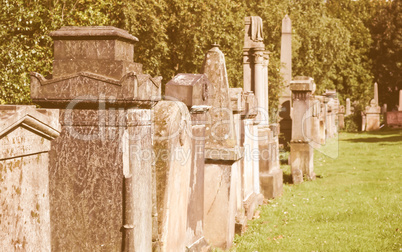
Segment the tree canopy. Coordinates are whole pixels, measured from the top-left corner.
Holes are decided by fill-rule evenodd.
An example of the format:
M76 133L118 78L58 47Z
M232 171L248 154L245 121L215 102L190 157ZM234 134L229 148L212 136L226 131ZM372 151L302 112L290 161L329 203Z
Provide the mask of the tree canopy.
M0 72L0 103L30 104L28 72L35 71L45 75L52 73L53 43L48 33L67 25L111 25L128 30L132 34L139 38L135 53L135 61L143 64L146 71L153 75L162 75L164 84L178 73L198 73L206 51L210 48L212 43L218 43L226 57L230 86L235 87L242 87L242 52L244 33L244 16L259 15L264 21L264 40L266 49L270 51L269 78L269 98L271 108L277 107L282 81L280 74L280 52L281 20L287 13L292 20L293 38L292 61L293 75L306 75L314 78L319 92L329 89L337 89L342 102L347 97L366 105L372 94L373 81L378 81L380 89L380 103L388 102L390 107L398 100L394 96L400 86L401 60L400 62L401 34L400 1L370 0L329 0L325 2L321 0L288 1L276 0L265 1L225 0L218 1L146 0L48 0L44 1L34 0L1 0L0 15L0 55L1 59Z

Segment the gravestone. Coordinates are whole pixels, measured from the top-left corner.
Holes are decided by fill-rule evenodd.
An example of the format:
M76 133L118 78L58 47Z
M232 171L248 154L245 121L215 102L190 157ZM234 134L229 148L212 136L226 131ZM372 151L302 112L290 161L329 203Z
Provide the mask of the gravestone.
M241 145L244 149L242 176L243 205L245 210L245 216L251 220L257 207L262 204L263 196L256 189L257 186L259 190L259 142L258 125L255 125L256 118L258 113L258 101L252 92L244 92L245 105L245 109L241 116L242 120ZM256 185L256 176L258 181Z
M237 170L242 154L237 143L234 127L233 113L230 104L229 87L224 56L216 44L206 54L201 72L207 76L211 84L208 88L209 96L208 104L211 108L208 113L208 119L206 125L205 164L205 186L204 217L205 219L204 234L208 241L215 247L228 248L232 245L234 235L236 208L236 185L233 172Z
M51 251L50 213L49 208L49 173L48 169L50 144L52 140L59 136L61 129L58 120L58 110L37 109L33 106L0 105L0 200L1 204L0 213L0 247L2 251Z
M186 245L186 239L188 228L187 222L189 197L190 193L190 178L192 166L192 154L194 151L191 137L192 133L190 113L184 103L177 101L161 101L154 107L154 128L153 147L155 155L156 187L156 191L158 215L159 241L159 246L161 251L185 251Z
M370 106L367 106L365 110L366 120L366 126L365 130L368 131L372 131L379 130L380 128L380 117L381 109L373 98L370 102Z
M243 183L242 179L243 175L242 171L244 168L244 162L240 162L240 163L232 168L235 168L232 173L235 181L236 201L235 231L235 233L241 235L245 230L247 222L245 215L245 211L243 203L243 196L242 191ZM242 127L242 123L241 116L245 109L245 97L242 88L229 88L229 95L231 102L231 108L232 108L235 127L236 138L237 142L236 145L241 147Z
M339 129L343 129L345 128L344 117L345 113L345 109L343 105L342 104L339 108L338 117L338 125Z
M191 117L191 122L192 158L189 188L189 200L187 210L187 220L186 237L185 242L187 251L201 251L208 250L209 246L204 237L204 171L205 161L204 157L205 137L205 132L206 114L209 109L208 102L208 91L207 89L210 85L206 76L201 74L178 74L166 84L165 93L165 99L179 100L185 103L189 109Z
M315 87L313 79L309 77L298 76L291 82L290 87L292 94L293 111L292 118L292 137L291 146L290 161L293 183L296 184L303 182L303 176L308 180L315 180L315 174L313 170L313 148L310 144L310 139L308 138L308 134L311 130L311 120L307 120L311 115L311 110L309 109L311 105L311 100L310 98Z
M280 60L282 65L281 70L281 74L284 79L284 83L285 87L281 94L279 98L280 110L279 109L280 125L280 131L283 137L282 137L280 142L283 146L287 148L292 136L292 127L291 110L292 106L291 101L291 96L292 94L289 86L292 79L292 28L290 16L286 15L282 21L281 51L281 56Z
M137 39L123 30L113 27L64 27L49 34L54 40L54 59L53 78L47 79L37 73L31 73L31 97L34 102L46 108L60 108L59 120L62 126L62 133L53 143L49 154L51 233L53 251L132 251L151 251L153 235L152 229L153 213L152 199L155 188L153 184L152 148L151 109L160 98L161 86L161 77L154 78L142 73L141 65L133 62L134 46Z
M346 101L346 107L345 116L349 116L351 113L351 107L350 98L347 98Z
M399 91L399 102L398 111L402 111L402 89L400 90Z

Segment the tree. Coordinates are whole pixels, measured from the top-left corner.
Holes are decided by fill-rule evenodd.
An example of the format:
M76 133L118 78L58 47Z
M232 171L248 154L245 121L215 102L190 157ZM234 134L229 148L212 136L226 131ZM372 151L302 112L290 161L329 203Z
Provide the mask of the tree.
M374 76L379 88L379 99L381 104L387 103L389 109L393 109L398 104L399 90L402 89L402 78L401 74L402 70L402 54L401 50L402 46L402 18L401 14L402 8L402 1L398 0L392 1L378 1L373 3L375 12L373 17L368 25L370 27L371 35L374 41L371 47L370 56L374 63L372 69Z

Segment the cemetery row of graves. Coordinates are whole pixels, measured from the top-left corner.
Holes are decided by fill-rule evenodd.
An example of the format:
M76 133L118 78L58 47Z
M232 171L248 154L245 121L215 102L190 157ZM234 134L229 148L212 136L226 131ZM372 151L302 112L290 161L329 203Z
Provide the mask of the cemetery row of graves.
M125 31L114 27L64 27L49 34L54 41L53 75L47 79L38 73L31 73L31 99L42 108L32 106L0 105L0 170L1 236L0 247L8 251L20 250L35 251L206 251L213 247L226 249L232 246L235 234L241 234L263 200L277 198L283 194L283 174L279 162L279 147L289 145L291 174L294 185L315 178L313 163L314 148L318 148L337 135L338 129L344 127L344 117L353 113L349 100L345 108L340 105L334 90L328 90L322 95L315 94L316 85L311 77L291 77L291 23L289 17L285 17L282 24L282 52L286 87L281 96L280 121L270 124L268 113L268 74L269 54L263 42L261 17L245 17L245 32L243 54L243 88L229 88L224 54L215 43L207 53L200 74L179 74L165 84L165 97L161 95L162 79L143 73L142 65L133 61L135 43L139 40ZM378 96L377 92L362 116L362 129L368 131L379 129L381 109L378 105ZM389 125L401 126L401 110L386 115Z

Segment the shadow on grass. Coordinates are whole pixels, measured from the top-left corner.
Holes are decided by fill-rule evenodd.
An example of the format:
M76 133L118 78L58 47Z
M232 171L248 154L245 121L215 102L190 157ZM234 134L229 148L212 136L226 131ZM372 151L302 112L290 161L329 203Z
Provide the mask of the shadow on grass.
M358 143L363 142L363 143L384 142L402 142L402 135L398 136L382 137L374 137L360 138L356 138L344 139L341 141L345 141Z

